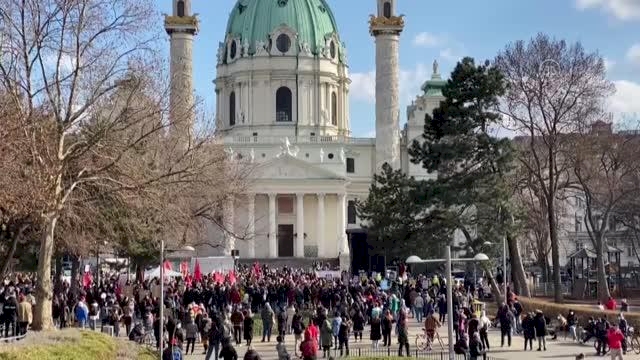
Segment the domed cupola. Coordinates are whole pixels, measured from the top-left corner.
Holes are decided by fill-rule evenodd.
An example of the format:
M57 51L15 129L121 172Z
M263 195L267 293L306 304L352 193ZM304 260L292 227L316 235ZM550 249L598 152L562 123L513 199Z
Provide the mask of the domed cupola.
M318 139L323 136L350 135L348 98L349 84L346 49L340 38L335 18L326 0L238 0L231 11L223 41L219 43L217 62L216 93L217 97L216 128L218 133L231 141L243 141L260 142L265 139L298 138Z
M218 63L229 63L246 56L285 56L289 55L320 56L342 62L346 62L344 47L339 38L337 26L332 11L324 0L239 0L234 7L231 12L227 26L225 42L220 45Z

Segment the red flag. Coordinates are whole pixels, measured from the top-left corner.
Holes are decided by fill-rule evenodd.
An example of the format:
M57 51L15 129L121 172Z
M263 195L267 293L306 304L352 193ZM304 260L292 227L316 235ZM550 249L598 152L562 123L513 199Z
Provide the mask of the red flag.
M256 262L254 262L253 271L256 276L256 277L260 277L261 273L261 269L259 264L256 260Z
M90 272L85 272L83 276L83 285L85 288L89 288L91 285L93 280L91 275Z
M237 281L235 273L235 271L231 271L228 276L229 277L229 281L230 285L235 285L236 281Z
M199 282L202 280L202 274L200 265L198 260L196 258L196 260L194 268L194 273L193 277L194 281Z
M174 270L172 268L172 263L170 261L166 260L165 261L163 265L165 271L170 271Z
M224 278L221 273L217 272L215 272L214 276L214 280L217 284L221 284L224 283Z

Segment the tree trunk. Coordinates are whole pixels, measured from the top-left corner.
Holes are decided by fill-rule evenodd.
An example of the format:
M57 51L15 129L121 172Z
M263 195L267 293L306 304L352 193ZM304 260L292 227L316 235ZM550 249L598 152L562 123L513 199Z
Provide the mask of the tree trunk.
M558 232L555 215L555 200L554 198L555 194L553 194L547 198L547 211L549 227L549 231L551 246L552 258L554 293L554 301L557 303L563 303L563 296L560 271L560 254Z
M45 331L53 328L52 311L52 295L51 264L54 251L54 238L56 226L59 216L58 212L52 212L43 216L43 229L45 230L42 236L38 260L36 296L36 305L33 314L33 319L32 328L37 331Z
M596 256L597 274L596 273L597 285L597 295L599 300L603 302L607 301L610 295L607 278L605 266L604 251L604 237L601 231L595 233Z
M499 308L503 302L503 296L500 291L500 288L497 283L491 271L488 266L483 266L485 274L489 283L491 290L491 292L495 300Z
M79 294L79 285L82 280L81 268L80 267L81 257L72 254L71 258L72 258L71 281L70 287L70 291L75 294Z
M517 294L521 296L530 297L530 292L528 286L520 252L519 250L517 238L511 236L507 236L507 240L509 249L509 253L511 261L511 265L512 281L514 286L514 290Z
M2 263L2 266L0 270L0 279L4 279L7 273L12 260L13 260L17 247L18 243L21 239L24 233L28 227L27 225L22 225L18 230L17 234L14 234L10 248L5 258Z

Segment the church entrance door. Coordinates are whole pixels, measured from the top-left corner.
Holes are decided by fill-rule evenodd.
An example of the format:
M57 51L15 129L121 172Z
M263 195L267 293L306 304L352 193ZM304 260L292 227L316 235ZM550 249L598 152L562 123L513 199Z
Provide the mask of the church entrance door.
M278 257L294 257L294 224L283 224L278 226Z

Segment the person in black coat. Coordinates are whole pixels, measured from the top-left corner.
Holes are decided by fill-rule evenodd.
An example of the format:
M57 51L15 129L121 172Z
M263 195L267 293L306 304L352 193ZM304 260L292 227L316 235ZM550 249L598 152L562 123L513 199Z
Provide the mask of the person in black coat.
M537 351L541 351L543 348L546 352L546 340L545 338L547 334L546 320L541 310L536 310L536 314L533 321L534 325L535 333L538 340L538 347Z
M479 357L484 355L486 351L483 348L479 333L478 332L474 332L472 336L472 338L469 343L469 352L470 360L477 360L478 358Z
M376 317L371 320L371 324L370 339L374 348L378 348L378 344L382 336L381 326L381 322L380 318Z
M501 335L501 344L502 348L504 345L505 335L507 338L509 348L511 345L512 340L511 331L511 320L513 315L508 306L504 302L502 306L498 312L497 316L500 323Z
M11 293L6 299L3 305L3 310L2 315L4 327L4 336L9 338L9 328L11 328L13 332L13 336L17 335L16 327L17 321L17 311L18 303L16 299L15 293Z
M523 333L525 342L524 349L526 352L527 348L527 344L529 345L529 349L532 350L533 345L533 341L535 337L536 332L535 331L534 322L534 318L533 314L529 313L525 315L525 316L522 322Z
M246 342L247 346L250 346L252 342L253 335L254 329L254 322L253 317L248 314L245 310L244 314L243 327L243 335L244 339Z

